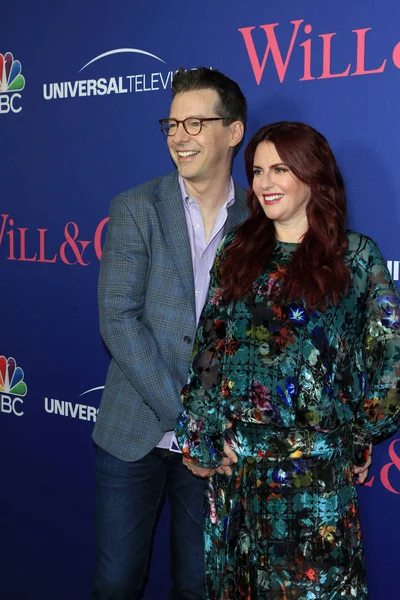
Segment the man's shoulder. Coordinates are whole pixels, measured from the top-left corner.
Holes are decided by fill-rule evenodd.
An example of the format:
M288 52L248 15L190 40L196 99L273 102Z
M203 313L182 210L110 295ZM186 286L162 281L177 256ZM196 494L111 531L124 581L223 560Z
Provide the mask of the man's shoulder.
M235 198L238 199L242 204L246 203L247 191L235 181L234 180Z
M240 222L246 219L248 215L247 196L247 191L234 181L235 197L235 202L234 206Z
M155 178L133 187L121 193L114 198L114 202L123 202L129 205L133 203L153 204L158 199L166 195L177 193L180 193L177 171L173 171L167 175Z
M244 221L248 216L248 208L246 200L247 196L247 192L235 182L234 184L235 192L235 201L229 210L229 215L226 230L227 231L234 229Z

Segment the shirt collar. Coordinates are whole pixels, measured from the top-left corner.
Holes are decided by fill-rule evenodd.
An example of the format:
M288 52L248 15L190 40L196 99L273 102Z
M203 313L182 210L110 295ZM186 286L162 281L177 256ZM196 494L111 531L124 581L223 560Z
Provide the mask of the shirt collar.
M231 176L228 192L227 198L222 208L228 208L235 203L235 190L233 180ZM198 202L188 194L185 186L183 178L178 174L178 179L182 197L184 204L188 204L190 200L196 203Z

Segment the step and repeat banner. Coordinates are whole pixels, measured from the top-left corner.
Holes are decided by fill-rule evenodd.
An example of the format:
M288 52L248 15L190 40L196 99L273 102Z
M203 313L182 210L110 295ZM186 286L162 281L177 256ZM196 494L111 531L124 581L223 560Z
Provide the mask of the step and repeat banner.
M397 0L338 0L334 3L306 0L279 2L226 0L189 3L155 0L19 1L2 6L0 22L0 294L1 317L0 336L1 563L0 598L7 600L84 600L90 597L93 556L93 508L94 452L91 436L110 359L99 335L96 287L109 204L114 195L146 180L168 173L173 167L157 120L169 116L171 77L179 67L194 68L201 65L217 68L238 81L249 101L248 139L261 125L279 120L301 120L324 132L334 150L347 184L351 227L376 239L396 283L399 279L400 249L400 139L400 6ZM400 598L399 560L400 556L400 432L374 450L374 462L367 484L359 491L371 600ZM146 600L168 598L168 510L162 513L156 536ZM236 180L245 186L242 152L233 167Z

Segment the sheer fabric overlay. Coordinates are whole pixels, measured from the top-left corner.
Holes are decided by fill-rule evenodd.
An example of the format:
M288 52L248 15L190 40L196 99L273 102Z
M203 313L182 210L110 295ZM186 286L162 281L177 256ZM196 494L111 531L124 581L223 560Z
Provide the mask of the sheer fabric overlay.
M283 303L276 293L296 245L277 242L273 257L244 300L227 303L221 301L219 263L222 252L234 239L234 233L226 237L220 245L211 276L211 286L198 329L189 381L182 394L183 409L176 431L178 441L186 457L204 467L217 467L221 462L225 435L240 458L231 477L216 475L209 480L206 498L205 535L207 595L208 600L349 599L367 599L363 552L353 465L364 463L366 447L392 435L400 423L400 298L376 244L370 238L348 231L348 246L345 257L351 276L350 288L337 306L330 305L325 311L309 310L303 301ZM226 431L226 420L232 421L233 428Z

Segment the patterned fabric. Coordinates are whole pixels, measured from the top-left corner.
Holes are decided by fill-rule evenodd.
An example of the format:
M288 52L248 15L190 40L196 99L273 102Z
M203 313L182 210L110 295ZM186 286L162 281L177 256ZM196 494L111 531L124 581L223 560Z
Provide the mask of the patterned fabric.
M330 305L325 312L307 310L302 301L285 304L273 293L297 245L278 242L273 257L244 300L224 304L221 300L219 276L219 256L234 237L232 233L222 242L213 270L210 291L198 330L189 384L183 390L184 409L176 429L177 438L185 455L204 467L217 467L221 461L225 434L239 457L231 477L216 475L209 480L205 526L207 598L214 600L256 599L261 600L289 599L306 600L367 599L364 564L353 464L364 464L365 451L370 441L377 442L395 433L400 419L400 299L377 247L371 239L350 231L345 260L350 269L351 281L349 291L336 307ZM231 430L225 430L227 418L234 424Z
M127 461L139 460L154 448L165 432L173 429L181 407L179 394L186 381L192 345L196 329L196 317L193 272L190 245L177 171L166 176L152 180L119 195L112 201L106 241L101 262L99 282L99 311L101 332L112 358L93 435L95 443L114 456ZM245 191L235 185L235 203L229 210L223 232L228 233L246 217Z

